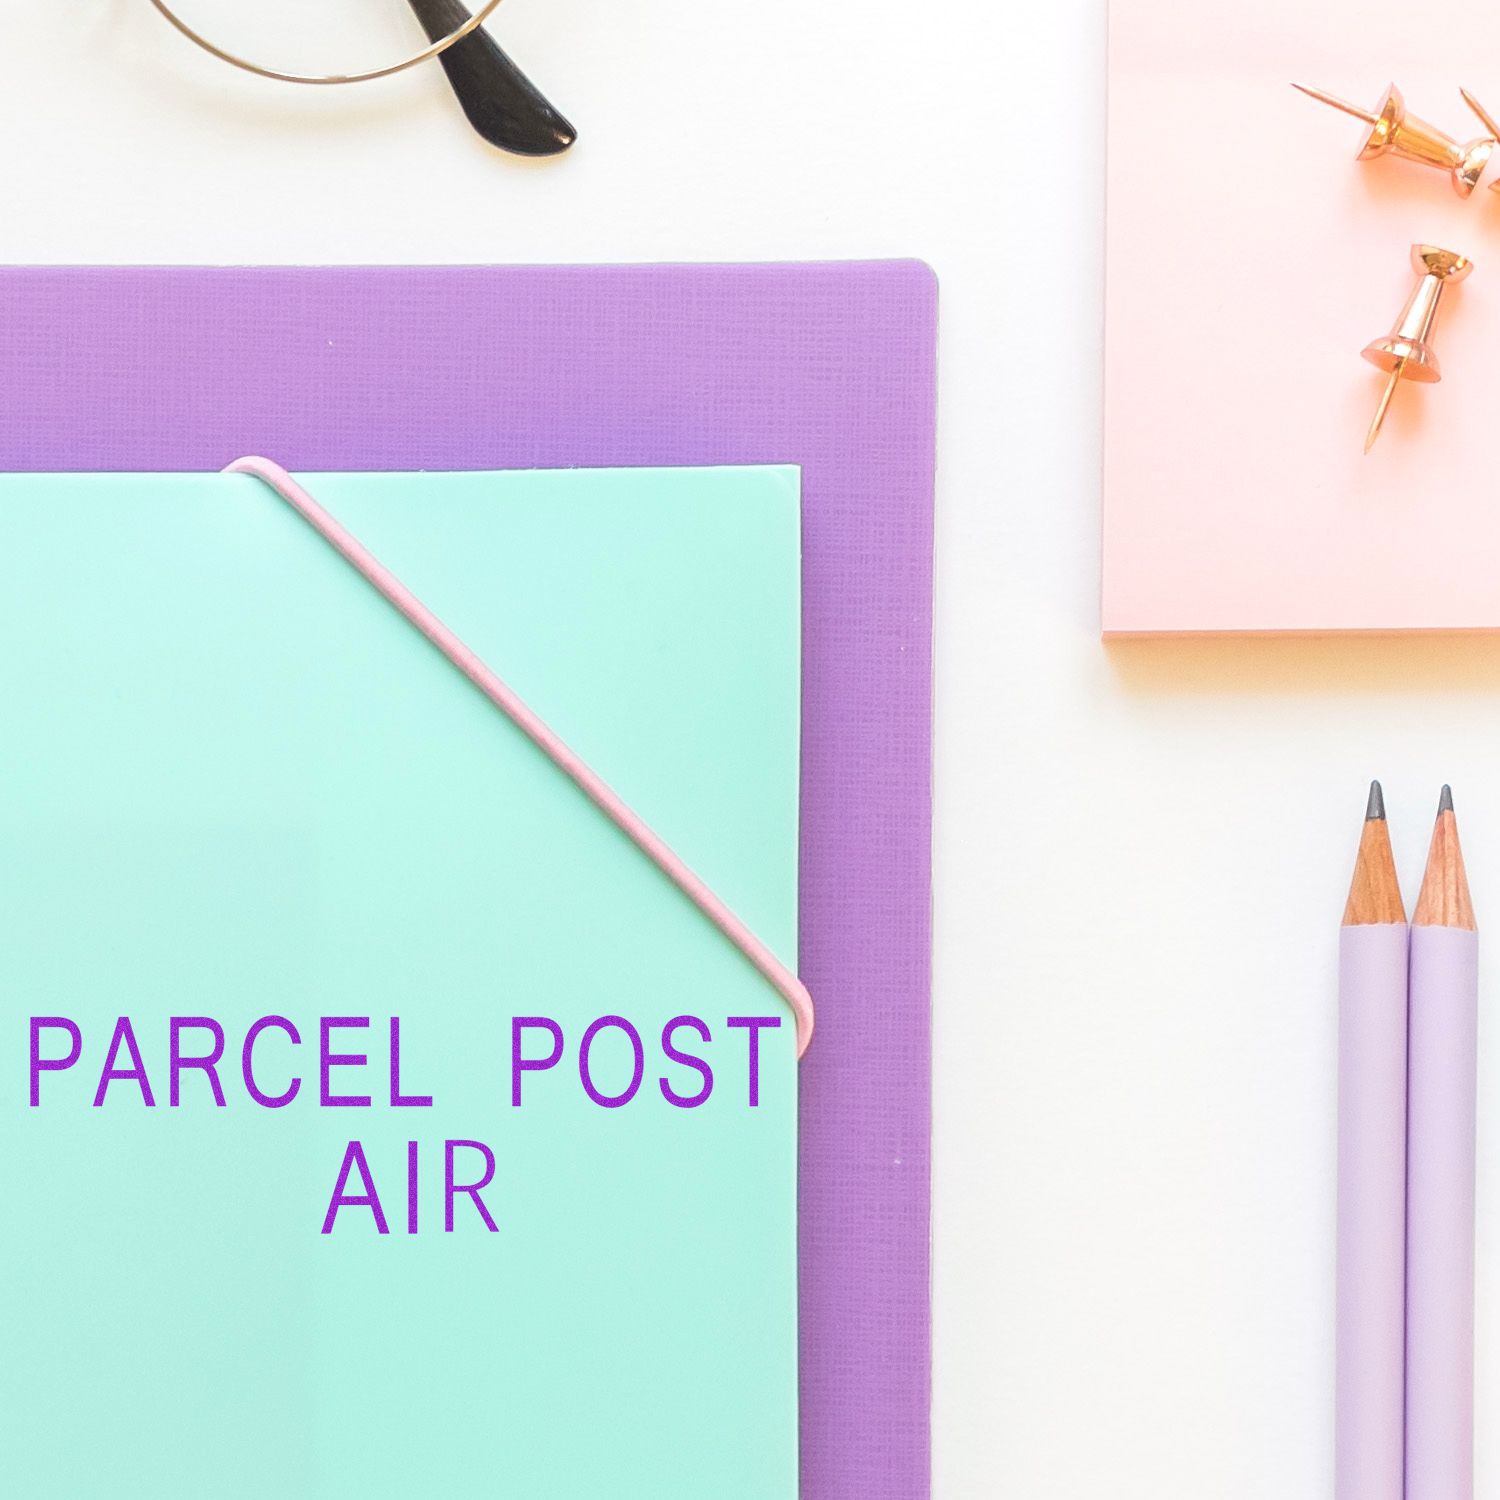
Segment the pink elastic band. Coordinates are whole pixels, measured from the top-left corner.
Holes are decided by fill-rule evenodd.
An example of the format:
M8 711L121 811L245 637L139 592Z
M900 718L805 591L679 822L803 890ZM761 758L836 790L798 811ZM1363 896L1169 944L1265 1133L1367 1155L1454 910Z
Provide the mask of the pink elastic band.
M790 1006L795 1018L799 1060L808 1048L815 1025L812 998L806 988L637 814L510 690L503 681L280 466L264 458L245 456L223 471L257 477L277 493L391 604L435 646L647 856L749 960Z

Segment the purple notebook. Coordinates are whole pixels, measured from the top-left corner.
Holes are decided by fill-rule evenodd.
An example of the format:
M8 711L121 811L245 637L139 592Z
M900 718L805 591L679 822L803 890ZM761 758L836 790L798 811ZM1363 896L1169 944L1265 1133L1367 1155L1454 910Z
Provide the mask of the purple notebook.
M211 470L258 451L294 470L490 469L569 466L799 464L804 476L805 657L800 972L817 1000L818 1035L802 1069L800 1158L802 1473L803 1500L920 1500L929 1494L930 723L936 283L916 262L763 266L375 269L0 269L0 470Z

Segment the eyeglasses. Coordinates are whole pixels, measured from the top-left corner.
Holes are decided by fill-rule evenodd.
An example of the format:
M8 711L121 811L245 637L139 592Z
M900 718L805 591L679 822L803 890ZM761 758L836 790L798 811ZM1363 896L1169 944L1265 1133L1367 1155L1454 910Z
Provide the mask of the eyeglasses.
M149 0L156 10L181 34L221 61L262 78L304 85L343 85L387 78L435 58L440 61L465 112L480 135L505 150L532 156L555 155L571 146L577 133L483 29L501 0L479 0L472 13L460 0ZM425 31L427 46L416 45Z

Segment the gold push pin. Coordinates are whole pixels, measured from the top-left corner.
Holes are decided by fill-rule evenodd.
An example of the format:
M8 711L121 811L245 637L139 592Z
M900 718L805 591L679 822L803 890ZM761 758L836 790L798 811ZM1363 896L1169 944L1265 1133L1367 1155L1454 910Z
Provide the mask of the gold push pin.
M1477 185L1497 141L1485 137L1463 145L1427 122L1409 113L1399 90L1392 84L1373 113L1319 90L1294 83L1295 88L1313 98L1364 121L1371 129L1356 159L1367 160L1387 153L1449 172L1456 191L1462 197L1468 197Z
M1377 439L1397 385L1403 378L1431 384L1442 380L1439 364L1429 341L1444 287L1463 280L1472 270L1472 263L1464 256L1426 244L1413 245L1410 259L1420 278L1391 334L1366 346L1362 357L1388 373L1388 379L1367 435L1364 452L1368 454Z
M1493 137L1500 141L1500 126L1468 89L1460 89L1461 95L1467 105ZM1490 183L1490 192L1500 192L1500 181Z

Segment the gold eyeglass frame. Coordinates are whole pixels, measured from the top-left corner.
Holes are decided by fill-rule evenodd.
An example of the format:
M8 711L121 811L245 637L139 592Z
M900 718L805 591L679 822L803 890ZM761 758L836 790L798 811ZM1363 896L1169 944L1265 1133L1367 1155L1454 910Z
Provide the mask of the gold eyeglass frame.
M352 74L309 75L286 72L260 65L221 48L183 21L173 10L167 0L151 0L151 4L177 31L209 54L245 72L274 81L317 86L353 84L389 77L436 58L460 41L477 31L498 8L502 0L481 0L467 22L452 33L418 53L392 65Z

